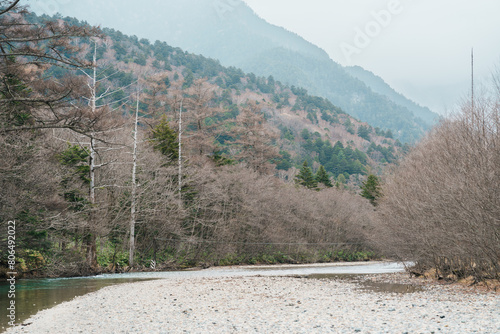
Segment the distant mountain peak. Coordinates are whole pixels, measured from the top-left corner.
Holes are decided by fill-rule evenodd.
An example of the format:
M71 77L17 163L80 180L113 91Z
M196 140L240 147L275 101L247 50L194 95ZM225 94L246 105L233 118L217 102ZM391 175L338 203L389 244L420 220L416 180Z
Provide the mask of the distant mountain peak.
M378 78L356 69L344 68L332 60L325 51L286 29L271 24L256 15L252 9L242 0L215 0L211 1L199 0L145 0L140 3L132 0L89 1L74 1L58 5L61 13L85 20L92 24L99 24L117 29L127 34L167 42L190 52L217 59L225 66L235 66L265 77L272 75L278 80L286 84L307 88L313 94L323 96L352 115L377 127L389 129L398 134L403 141L415 141L432 125L436 115L426 108L418 106L393 90L385 83L373 84Z

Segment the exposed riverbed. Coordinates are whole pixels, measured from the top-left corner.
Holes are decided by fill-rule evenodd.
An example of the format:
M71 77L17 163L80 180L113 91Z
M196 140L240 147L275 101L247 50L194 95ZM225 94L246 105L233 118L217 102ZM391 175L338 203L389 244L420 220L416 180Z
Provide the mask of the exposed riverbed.
M333 272L324 272L329 267L338 267L346 274L360 274L346 270L345 266L321 265L317 266L257 268L224 268L185 272L186 276L175 273L159 273L170 277L158 280L107 287L44 311L25 321L25 325L9 329L7 333L222 333L338 333L364 332L368 333L439 332L456 333L467 332L500 333L500 301L498 294L465 292L442 286L428 286L408 288L407 284L400 284L401 291L394 291L381 284L385 283L348 279ZM281 277L284 273L297 277ZM258 277L247 273L253 271ZM306 278L299 276L310 276L316 279ZM139 275L154 275L150 272ZM217 276L216 271L223 271Z
M287 275L304 276L317 274L323 275L369 274L399 272L405 268L400 264L384 262L363 262L359 263L336 263L292 265L245 266L223 267L214 267L203 270L192 270L161 272L136 272L120 274L109 274L87 277L48 279L28 279L18 280L16 284L16 323L20 323L41 310L56 306L58 304L100 289L104 287L123 283L164 278L170 279L177 278L229 277L250 276L280 276ZM4 310L10 305L7 296L8 284L0 282L0 309ZM5 317L0 317L0 332L6 329L9 319Z

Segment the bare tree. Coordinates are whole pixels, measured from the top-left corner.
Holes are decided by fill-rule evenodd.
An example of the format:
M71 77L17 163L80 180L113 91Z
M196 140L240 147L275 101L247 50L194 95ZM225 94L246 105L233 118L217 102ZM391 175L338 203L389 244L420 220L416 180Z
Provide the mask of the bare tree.
M137 169L137 159L138 137L139 110L139 94L137 94L136 110L135 110L133 138L132 165L132 176L131 205L131 209L130 213L131 217L130 222L130 230L129 253L129 266L134 266L135 238L136 211L137 199L137 181L136 177Z
M498 278L500 274L500 146L499 95L493 98L486 96L480 98L476 95L473 109L469 100L465 102L460 112L452 118L441 123L415 148L388 179L383 191L385 196L381 201L380 212L381 216L380 225L375 226L373 234L385 251L402 259L416 261L418 267L415 272L431 269L435 269L438 276L452 278L473 276L477 279L490 278Z
M270 161L279 156L278 148L272 143L279 138L275 133L272 133L267 126L267 123L259 107L253 103L249 103L247 106L243 107L236 119L236 126L232 132L235 138L234 142L237 146L235 155L238 160L246 162L248 166L262 173L269 173L275 168Z
M80 132L86 132L88 128L94 121L94 115L90 115L81 109L72 107L70 102L81 97L82 82L80 78L73 76L67 76L60 79L47 80L43 75L44 71L53 66L62 67L72 69L88 67L92 64L80 57L81 48L70 42L76 38L86 38L100 35L99 30L95 28L70 26L66 23L55 21L46 21L41 24L28 23L24 18L28 12L25 8L19 6L19 1L1 1L0 6L0 29L2 33L0 37L0 132L10 132L19 130L53 128L68 128Z
M185 153L190 153L191 162L201 164L216 151L216 140L220 134L220 127L215 117L223 112L218 104L213 101L214 97L214 88L207 84L206 80L199 79L184 93L188 98L182 99L185 112L184 127L185 138L184 136L185 147L188 151Z

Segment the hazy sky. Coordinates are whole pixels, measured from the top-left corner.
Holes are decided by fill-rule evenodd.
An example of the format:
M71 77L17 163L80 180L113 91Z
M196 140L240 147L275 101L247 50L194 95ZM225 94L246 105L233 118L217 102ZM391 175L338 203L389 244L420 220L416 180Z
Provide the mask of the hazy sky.
M359 65L379 75L395 89L419 103L441 113L453 107L456 101L470 92L470 48L474 47L476 80L487 83L490 73L500 62L500 1L495 0L308 0L244 0L259 15L269 22L294 32L324 49L332 59L344 65Z

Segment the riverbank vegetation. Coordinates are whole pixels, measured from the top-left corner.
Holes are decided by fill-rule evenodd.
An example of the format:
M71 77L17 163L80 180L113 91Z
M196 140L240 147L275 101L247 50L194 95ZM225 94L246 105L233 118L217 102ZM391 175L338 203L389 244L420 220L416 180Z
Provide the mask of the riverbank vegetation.
M361 125L324 99L309 97L305 91L300 91L302 104L294 107L294 119L280 129L276 126L292 108L293 91L270 78L256 78L235 69L224 69L216 62L193 56L158 42L153 46L147 41L138 41L109 30L115 38L106 37L99 30L74 22L38 18L20 8L16 10L8 9L0 16L5 35L2 40L0 103L1 110L0 149L2 155L1 226L10 220L16 220L16 269L26 276L73 276L109 271L164 269L247 263L289 263L366 260L377 257L362 233L363 227L372 219L373 207L354 192L370 165L378 166L378 154L369 156L355 147L368 149L369 142L353 134L349 142L330 139L327 134L335 128L345 132L343 121L353 128ZM311 176L317 181L313 188L296 184L295 179L304 160L311 162ZM399 149L395 140L373 134L371 140L396 154ZM322 168L319 157L303 149L304 144L321 148L330 172ZM2 236L1 262L7 272L7 239ZM320 112L327 120L314 117ZM6 0L2 5L19 3Z
M419 144L412 151L388 177L383 189L383 195L379 207L380 220L373 227L374 240L386 254L402 260L415 261L416 265L411 269L414 274L421 275L430 269L437 278L456 279L470 278L474 281L500 278L500 85L495 80L493 93L464 103L459 113L439 125Z
M414 274L433 269L438 276L453 279L471 276L475 279L499 278L500 183L499 99L476 99L473 106L466 104L459 115L440 124L403 159L409 147L392 138L392 133L357 121L325 99L310 96L302 89L221 66L217 61L189 54L159 41L152 43L109 30L102 32L71 19L38 18L16 6L20 1L1 1L0 24L4 33L0 40L0 224L6 229L7 221L16 220L16 269L27 276L73 276L109 271L170 269L200 266L262 263L291 263L368 260L382 256L415 262ZM0 236L0 266L7 272L7 232Z

